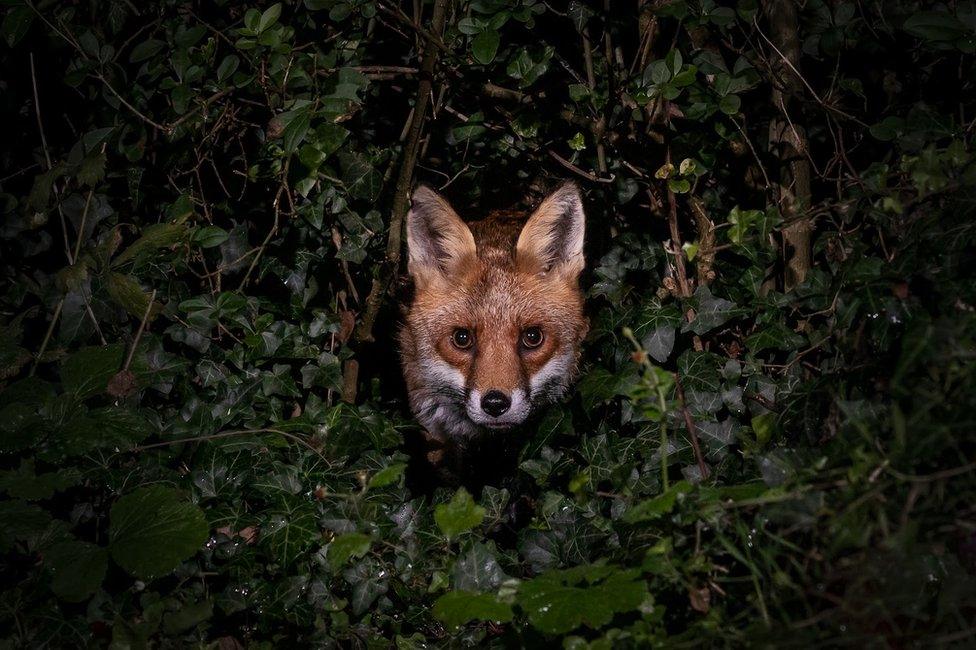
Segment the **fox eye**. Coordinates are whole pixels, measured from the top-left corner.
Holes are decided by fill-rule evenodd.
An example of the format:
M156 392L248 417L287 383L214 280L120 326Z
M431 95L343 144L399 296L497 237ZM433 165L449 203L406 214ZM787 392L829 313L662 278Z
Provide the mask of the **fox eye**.
M535 326L524 329L522 333L521 340L522 344L527 348L531 349L539 347L543 341L544 337L541 328Z
M459 349L469 349L473 343L474 337L471 331L466 328L458 328L453 331L451 339L454 346Z

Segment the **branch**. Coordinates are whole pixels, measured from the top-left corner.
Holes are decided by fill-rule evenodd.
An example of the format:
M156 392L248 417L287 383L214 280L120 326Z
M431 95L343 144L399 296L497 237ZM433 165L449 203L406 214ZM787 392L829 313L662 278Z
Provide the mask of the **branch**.
M421 133L431 95L433 72L437 62L438 48L443 46L438 36L424 30L420 32L427 36L427 47L423 56L416 100L401 163L393 200L391 220L388 236L385 262L378 276L373 280L362 319L356 329L355 338L357 342L373 342L373 328L386 291L398 272L401 252L403 224L409 209L409 196L418 155ZM435 0L432 22L433 33L442 34L446 17L447 0ZM387 13L397 14L386 8Z
M678 373L674 373L677 394L679 403L691 441L694 453L701 475L702 482L709 477L710 473L703 457L698 439L696 426L689 410L686 404L684 391Z

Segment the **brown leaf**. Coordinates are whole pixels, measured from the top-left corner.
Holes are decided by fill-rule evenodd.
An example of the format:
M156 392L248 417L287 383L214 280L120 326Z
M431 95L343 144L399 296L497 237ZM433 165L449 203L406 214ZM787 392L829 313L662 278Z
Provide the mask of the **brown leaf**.
M113 397L122 398L126 397L134 392L136 388L136 379L134 375L131 371L126 369L118 372L109 381L107 387L107 393Z
M246 544L251 545L255 543L259 532L259 528L255 526L248 526L237 532L238 536L242 538Z
M269 122L267 126L267 135L268 139L275 139L281 137L284 127L282 120L278 116L274 116Z
M899 282L893 283L891 289L894 296L902 300L908 299L909 293L909 284L903 281Z
M710 592L707 587L697 588L691 587L688 592L691 606L693 610L703 613L708 613L710 609Z
M244 646L236 638L229 636L225 636L217 639L217 644L218 650L243 650Z

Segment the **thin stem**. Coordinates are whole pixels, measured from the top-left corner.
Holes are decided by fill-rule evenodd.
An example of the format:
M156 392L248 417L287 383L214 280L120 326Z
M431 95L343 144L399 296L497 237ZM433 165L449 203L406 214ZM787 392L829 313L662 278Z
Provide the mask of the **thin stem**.
M51 338L56 324L61 313L64 303L64 297L59 302L52 317L51 322L46 332L40 348L36 356L33 364L29 373L29 376L33 376L36 371L37 365L44 354Z
M150 315L157 291L154 289L150 297L144 314L134 339L122 370L124 372L128 370L132 361Z

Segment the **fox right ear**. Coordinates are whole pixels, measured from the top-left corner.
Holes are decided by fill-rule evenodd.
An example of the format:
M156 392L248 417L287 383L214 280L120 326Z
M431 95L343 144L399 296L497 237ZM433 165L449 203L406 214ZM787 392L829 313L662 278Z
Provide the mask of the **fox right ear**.
M460 218L445 199L425 185L421 185L414 191L411 201L412 205L407 217L408 270L413 278L432 272L442 274L456 267L460 262L476 256L476 245L470 229Z
M583 249L585 222L582 200L577 186L572 182L564 184L545 199L527 221L516 243L516 260L520 268L526 271L536 273L558 270L573 277L577 277L584 267Z

